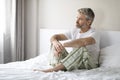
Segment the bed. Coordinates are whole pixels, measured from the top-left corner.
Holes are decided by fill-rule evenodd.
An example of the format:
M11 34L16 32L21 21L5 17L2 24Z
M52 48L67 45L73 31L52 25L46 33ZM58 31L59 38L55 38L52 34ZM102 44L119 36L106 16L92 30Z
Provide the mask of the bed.
M88 70L78 70L68 71L66 72L62 71L47 73L42 72L38 71L33 71L33 69L46 69L52 67L48 65L48 61L46 57L49 53L49 47L50 45L49 40L50 36L54 34L55 33L60 33L65 32L68 30L58 29L40 29L39 40L39 54L40 52L39 56L30 59L25 61L21 61L13 62L5 64L0 64L0 80L120 80L120 63L119 65L120 57L120 36L119 38L120 32L118 31L98 31L98 32L100 35L100 46L101 50L100 53L100 57L99 61L101 65L100 66L99 68ZM72 49L68 48L66 49L69 51Z

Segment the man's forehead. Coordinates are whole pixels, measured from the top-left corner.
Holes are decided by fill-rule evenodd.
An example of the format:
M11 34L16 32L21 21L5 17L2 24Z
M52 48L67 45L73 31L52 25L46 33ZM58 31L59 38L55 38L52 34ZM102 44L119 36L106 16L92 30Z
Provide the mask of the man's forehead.
M77 17L85 17L85 15L81 13L79 13L78 12Z

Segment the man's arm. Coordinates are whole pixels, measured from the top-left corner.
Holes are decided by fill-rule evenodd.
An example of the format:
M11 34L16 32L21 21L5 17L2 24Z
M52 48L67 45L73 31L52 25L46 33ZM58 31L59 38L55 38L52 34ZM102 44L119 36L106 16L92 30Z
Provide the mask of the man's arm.
M50 40L52 44L53 40L54 41L67 40L67 37L63 34L56 34L52 36Z
M50 40L53 45L55 49L58 53L62 51L64 49L63 45L58 41L63 40L67 40L67 37L63 34L56 34L52 36Z
M95 39L93 37L89 37L87 38L83 38L77 39L67 42L66 42L62 45L65 47L72 47L79 48L79 47L88 45L95 44Z

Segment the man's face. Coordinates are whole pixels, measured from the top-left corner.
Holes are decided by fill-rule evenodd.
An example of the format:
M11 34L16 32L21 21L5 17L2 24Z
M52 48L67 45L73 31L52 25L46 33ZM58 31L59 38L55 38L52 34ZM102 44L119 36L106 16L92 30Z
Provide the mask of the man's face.
M76 27L79 28L83 28L88 26L88 23L87 25L88 21L89 20L87 20L85 15L83 14L78 14L76 22Z

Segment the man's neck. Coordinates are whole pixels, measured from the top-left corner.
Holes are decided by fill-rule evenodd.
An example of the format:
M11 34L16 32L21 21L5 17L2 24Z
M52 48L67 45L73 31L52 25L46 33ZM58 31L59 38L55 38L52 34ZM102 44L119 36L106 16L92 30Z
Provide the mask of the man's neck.
M90 28L91 27L87 27L85 28L81 28L81 29L80 33L84 33L87 32Z

